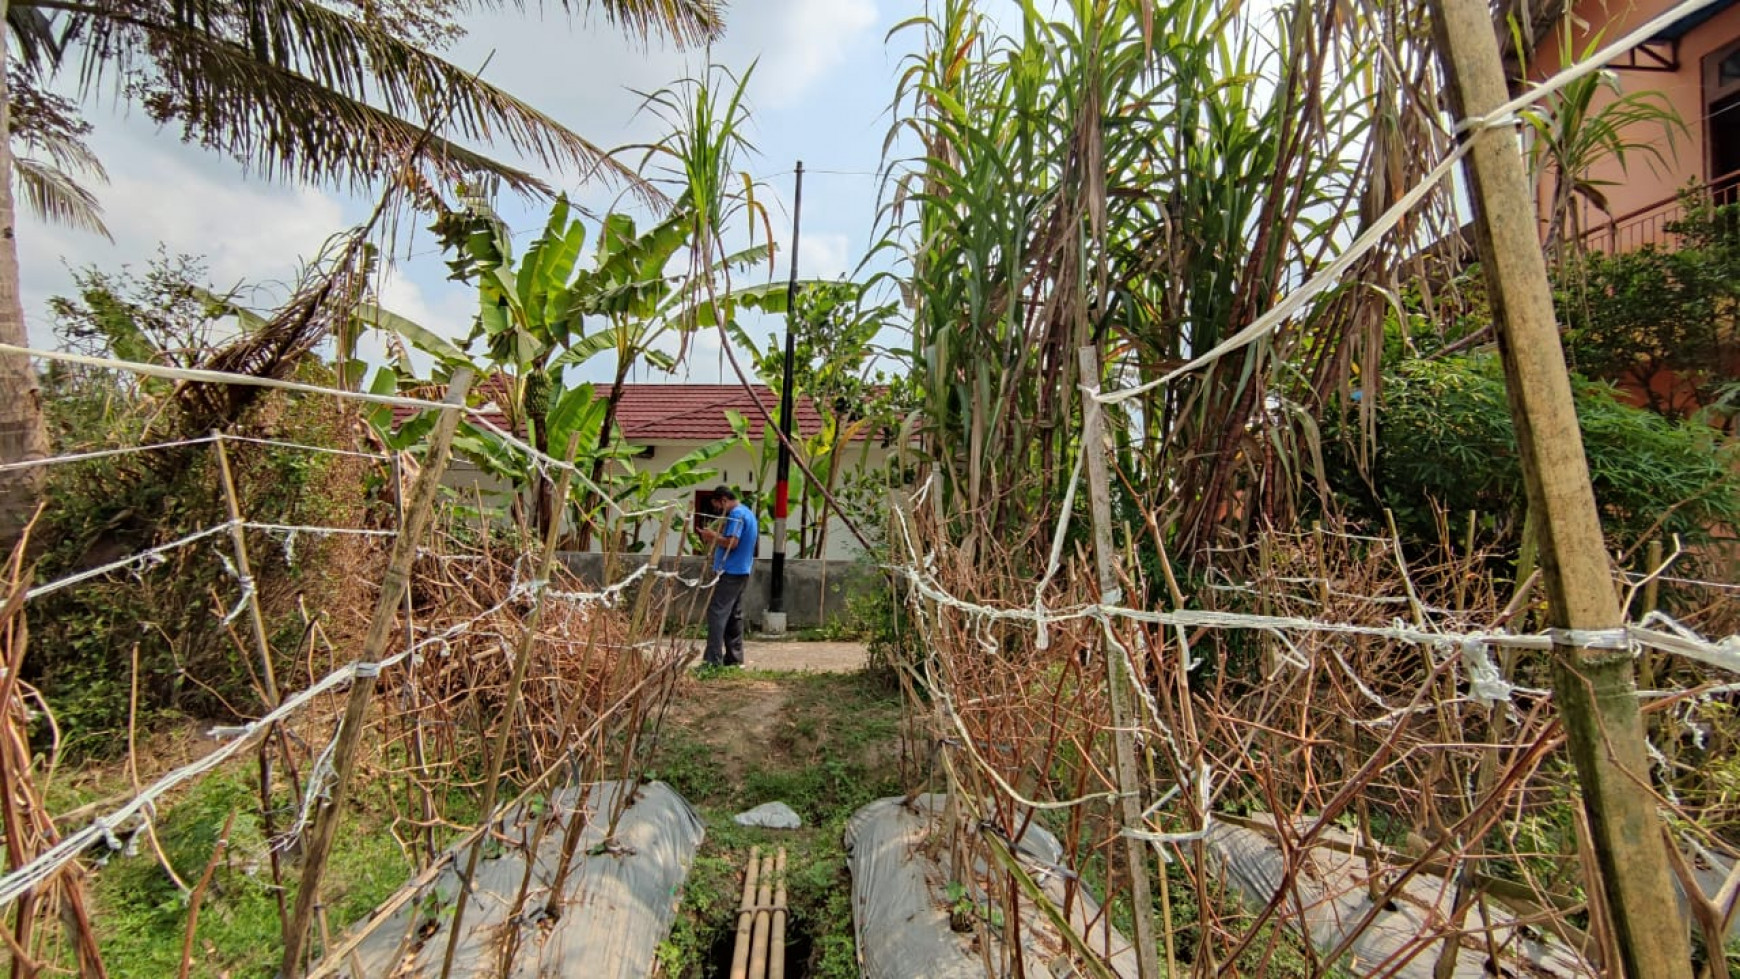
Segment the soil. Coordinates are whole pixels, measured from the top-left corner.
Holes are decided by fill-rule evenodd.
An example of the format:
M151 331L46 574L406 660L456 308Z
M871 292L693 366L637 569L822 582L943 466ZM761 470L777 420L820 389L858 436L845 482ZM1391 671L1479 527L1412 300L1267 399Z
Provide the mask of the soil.
M813 642L745 641L745 667L754 670L815 672L854 672L864 668L867 654L865 644L857 642Z

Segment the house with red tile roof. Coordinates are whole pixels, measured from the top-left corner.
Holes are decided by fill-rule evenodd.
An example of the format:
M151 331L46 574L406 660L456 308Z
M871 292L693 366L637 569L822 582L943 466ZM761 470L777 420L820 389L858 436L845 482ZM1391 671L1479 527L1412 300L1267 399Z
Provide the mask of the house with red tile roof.
M771 502L774 490L772 453L762 449L773 444L764 434L768 419L777 413L780 399L770 387L755 385L752 394L739 384L639 384L624 384L614 423L623 440L641 452L628 463L638 470L671 464L693 451L733 436L732 414L746 419L750 445L737 444L708 464L720 475L690 490L659 492L654 500L680 503L685 514L702 511L713 487L728 485L756 500L765 524L757 556L771 556ZM840 482L851 472L879 469L888 463L889 449L882 432L859 433L841 459ZM470 492L499 493L506 489L458 457L449 468L448 485ZM857 557L861 548L837 516L828 523L825 557L840 561ZM826 421L807 397L796 401L794 418L797 439L808 439L823 431ZM624 531L649 548L657 534L656 522L648 519ZM789 521L794 533L806 515L796 501L795 485L802 473L793 466L794 498ZM687 542L672 533L664 552L672 557L686 552ZM809 512L805 532L811 539L820 529L821 515ZM401 423L416 411L396 411L395 423ZM596 387L599 399L610 395L610 384ZM796 554L796 544L788 546L788 554Z

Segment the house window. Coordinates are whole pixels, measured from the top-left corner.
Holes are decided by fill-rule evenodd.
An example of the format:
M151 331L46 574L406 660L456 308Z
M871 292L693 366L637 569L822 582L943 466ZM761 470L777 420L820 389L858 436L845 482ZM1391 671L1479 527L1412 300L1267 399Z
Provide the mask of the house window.
M693 527L695 531L710 527L718 517L714 505L715 491L710 489L704 489L695 491L693 509Z
M1706 57L1703 64L1704 122L1707 148L1706 178L1718 203L1734 203L1740 183L1740 39Z

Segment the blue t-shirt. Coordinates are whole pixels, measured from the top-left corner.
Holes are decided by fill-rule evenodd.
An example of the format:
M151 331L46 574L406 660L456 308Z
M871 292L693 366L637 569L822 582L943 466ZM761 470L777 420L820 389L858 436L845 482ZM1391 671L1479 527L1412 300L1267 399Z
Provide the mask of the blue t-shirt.
M726 513L720 532L724 538L737 538L737 545L727 551L722 544L715 548L713 570L726 574L745 575L752 573L755 558L758 535L758 524L754 512L744 504L739 503Z

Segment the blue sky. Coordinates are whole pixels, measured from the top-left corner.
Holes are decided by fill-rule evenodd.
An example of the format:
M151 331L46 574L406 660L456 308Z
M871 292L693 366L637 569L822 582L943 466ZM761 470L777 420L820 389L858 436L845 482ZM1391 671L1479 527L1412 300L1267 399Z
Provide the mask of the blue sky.
M547 8L543 15L498 13L471 19L468 36L444 55L468 69L489 62L485 77L604 147L642 142L660 135L660 122L638 110L641 92L660 88L713 62L739 72L758 62L750 87L757 154L742 162L758 179L781 245L789 237L793 163L801 158L805 165L801 275L832 278L853 269L873 233L882 145L889 128L888 106L903 51L918 40L916 34L883 43L891 26L919 11L917 3L868 0L738 0L727 12L727 34L709 53L628 41L597 17ZM70 291L69 267L144 265L159 247L205 256L219 288L246 281L259 287L253 303L267 307L285 294L300 265L314 256L324 240L365 218L373 199L324 188L262 181L224 157L181 144L175 134L106 101L86 109L96 129L91 143L111 171L111 184L97 189L116 242L20 217L20 245L26 313L34 344L51 342L46 299ZM446 267L428 236L419 230L383 288L383 303L399 312L455 335L468 328L473 300L468 288L445 281ZM611 188L579 186L573 174L546 174L552 183L597 212L617 200ZM687 377L696 381L719 380L721 364L716 341L709 335L696 346ZM507 200L502 210L516 231L536 231L547 210ZM783 251L774 277L787 274Z

